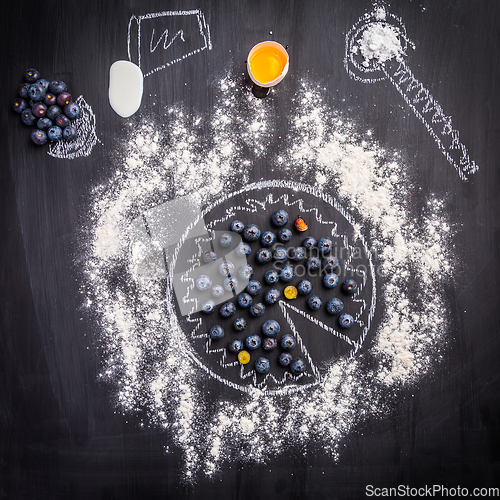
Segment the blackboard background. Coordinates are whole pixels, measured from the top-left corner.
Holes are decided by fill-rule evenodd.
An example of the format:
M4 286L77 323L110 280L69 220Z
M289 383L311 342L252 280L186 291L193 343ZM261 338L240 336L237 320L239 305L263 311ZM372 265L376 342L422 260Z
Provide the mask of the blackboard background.
M467 183L461 181L422 126L388 82L365 84L351 81L342 64L346 32L372 4L361 0L322 0L306 2L202 1L193 4L177 1L51 1L44 3L21 0L2 7L2 81L0 297L0 498L361 498L367 484L386 487L399 485L499 486L500 466L499 293L499 236L500 140L498 87L500 75L500 4L496 0L400 1L390 3L390 11L403 18L410 38L417 46L408 59L410 68L443 106L480 169ZM348 437L342 459L337 464L312 446L307 455L282 455L264 465L229 464L215 480L200 479L194 487L179 483L179 455L164 453L159 431L142 429L115 412L106 387L96 382L99 359L93 345L93 326L81 319L77 254L79 230L91 186L108 178L113 170L109 156L124 133L126 123L110 110L107 98L108 68L113 61L127 58L127 24L131 14L201 8L210 27L214 49L148 77L141 112L161 113L156 103L183 103L185 108L210 114L214 99L210 84L227 71L244 72L247 50L256 42L272 37L290 47L290 74L271 97L284 105L298 88L300 78L307 77L325 84L328 102L367 127L385 147L399 149L414 165L414 175L425 194L434 192L448 201L450 219L457 229L455 244L460 263L449 292L454 322L447 356L434 378L404 392L391 414L381 421L373 419ZM90 157L71 161L53 159L29 143L28 134L11 111L10 103L27 67L37 67L45 77L62 79L90 102L96 114L101 142ZM265 165L257 165L250 175L254 180L266 176Z

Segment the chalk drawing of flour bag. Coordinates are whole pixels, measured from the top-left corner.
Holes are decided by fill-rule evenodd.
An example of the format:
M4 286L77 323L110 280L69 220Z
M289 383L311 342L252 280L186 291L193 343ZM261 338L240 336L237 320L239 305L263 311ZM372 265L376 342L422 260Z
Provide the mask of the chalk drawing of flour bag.
M130 19L128 29L128 59L140 67L145 77L190 57L212 49L209 26L205 21L203 13L199 10L191 10L187 11L168 11L137 16L133 15Z

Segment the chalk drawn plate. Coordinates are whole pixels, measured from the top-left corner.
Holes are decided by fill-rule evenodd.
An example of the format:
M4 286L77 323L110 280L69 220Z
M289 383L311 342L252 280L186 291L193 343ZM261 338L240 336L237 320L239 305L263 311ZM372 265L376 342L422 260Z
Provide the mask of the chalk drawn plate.
M359 287L358 293L351 297L342 292L340 284L334 289L327 289L322 283L323 274L298 276L290 283L280 282L272 286L281 290L281 300L275 304L266 306L266 313L260 318L253 318L247 309L240 308L234 295L227 291L224 299L236 304L237 313L231 318L223 319L219 314L219 305L212 314L205 314L193 305L192 313L182 316L178 301L188 302L195 296L200 300L200 292L195 289L193 280L188 278L184 297L174 293L171 279L167 285L167 299L170 307L177 310L175 331L183 332L178 344L183 345L191 359L208 374L223 383L246 392L256 387L272 394L293 392L304 390L320 383L326 370L341 359L354 357L360 350L370 331L376 305L376 282L372 255L363 236L355 231L353 218L333 197L310 186L286 181L263 181L248 186L236 192L221 195L219 199L204 210L201 217L208 232L228 231L233 220L238 219L246 224L255 223L263 230L278 231L271 223L271 214L279 209L286 209L290 215L290 222L285 226L293 231L292 241L282 245L287 248L299 246L306 236L330 236L334 242L336 254L340 261L340 283L347 278L355 278ZM277 359L282 350L278 347L272 351L265 351L261 348L252 352L250 364L240 365L235 354L226 349L229 341L236 338L243 340L250 334L260 334L262 325L267 319L275 319L282 325L279 337L288 332L295 337L297 346L292 352L293 357L302 357L306 362L306 372L296 377L286 368L280 366ZM187 229L173 253L172 268L177 273L189 261L192 265L185 275L191 277L199 263L202 247L195 252L189 244L191 228L199 226L199 219ZM323 307L318 311L311 311L307 306L308 296L300 296L293 300L286 300L282 292L287 285L296 284L305 277L313 283L313 293L323 298ZM339 328L336 316L329 315L325 309L327 299L338 296L344 303L344 311L353 315L355 323L351 329ZM253 301L265 303L264 294L271 286L265 284L263 276L266 271L273 268L273 262L262 266L255 261L255 254L261 242L252 242L248 263L255 267L257 279L263 283L263 290ZM267 357L271 363L271 371L264 376L254 371L254 361L261 356ZM294 229L293 221L300 213L310 227L307 232L301 233ZM209 330L216 323L225 329L225 336L218 340L210 340ZM247 329L237 333L231 325L237 316L247 319ZM307 272L294 262L297 275ZM223 250L213 242L217 254ZM203 274L202 264L198 274ZM210 242L208 236L203 243Z

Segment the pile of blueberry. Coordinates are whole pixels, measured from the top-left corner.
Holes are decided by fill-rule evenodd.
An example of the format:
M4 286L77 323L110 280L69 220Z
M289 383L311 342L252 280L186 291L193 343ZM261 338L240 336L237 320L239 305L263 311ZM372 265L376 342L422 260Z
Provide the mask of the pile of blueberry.
M53 141L66 140L73 140L78 132L71 122L80 115L80 108L78 104L72 101L72 97L67 91L66 83L57 80L50 82L42 78L39 72L34 69L28 69L24 74L24 82L19 89L19 97L14 100L13 105L14 111L20 114L22 122L28 126L36 126L31 135L31 140L38 145L43 145L49 140Z

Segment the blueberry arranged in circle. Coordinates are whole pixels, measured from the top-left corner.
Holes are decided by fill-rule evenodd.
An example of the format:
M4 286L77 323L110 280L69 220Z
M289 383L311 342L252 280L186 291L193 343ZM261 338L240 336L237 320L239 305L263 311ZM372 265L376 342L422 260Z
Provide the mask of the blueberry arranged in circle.
M326 274L323 278L323 282L325 286L326 287L331 289L337 286L339 282L339 278L337 274L333 273L328 273L330 274Z
M42 85L45 90L46 91L47 91L50 83L48 80L44 79L40 79L35 82L41 85Z
M21 114L21 118L22 122L26 125L31 126L35 124L37 120L33 115L31 109L25 109Z
M254 275L255 270L253 266L249 264L244 264L239 268L238 273L241 278L244 279L250 280Z
M290 266L284 266L281 271L280 275L280 279L285 282L289 282L294 279L295 275L294 267Z
M213 297L218 298L220 298L225 294L223 286L219 285L214 285L211 290L211 293Z
M67 87L65 83L64 82L55 80L56 81L52 81L49 85L49 91L54 94L58 95L62 92L66 91Z
M244 348L244 345L242 341L238 339L232 339L228 345L229 352L238 353Z
M333 256L329 256L325 258L324 258L322 262L322 268L325 272L330 273L336 270L339 266L339 261L337 257Z
M255 369L258 373L263 374L268 373L270 369L270 363L268 359L264 357L259 357L255 362L255 366L254 364Z
M289 219L289 214L284 210L282 209L277 211L273 214L271 219L273 224L278 227L281 227L288 223Z
M256 256L256 260L261 264L270 262L272 258L272 254L273 255L271 250L267 248L262 248L257 251Z
M278 247L274 250L273 255L273 259L278 262L283 262L287 260L288 256L288 252L286 248L282 247Z
M39 80L41 76L39 72L35 69L31 68L24 73L24 80L29 83L34 83L38 80Z
M46 112L46 117L50 119L50 120L54 120L61 112L61 110L59 106L53 105L48 108Z
M261 339L259 335L254 334L245 338L245 346L250 350L254 350L261 346Z
M308 271L315 271L319 269L321 264L320 260L317 256L312 256L307 259L306 260L305 264Z
M357 290L358 289L356 281L352 279L348 279L343 282L342 286L342 290L348 294L353 295Z
M201 291L208 290L212 285L212 281L210 277L206 275L200 275L196 280L195 284L197 289Z
M317 296L311 296L308 300L308 306L311 310L315 311L320 309L322 304L322 300Z
M269 247L273 245L276 241L276 236L272 231L267 231L262 234L261 238L261 242L262 246L267 247Z
M251 280L247 285L246 290L250 295L254 296L260 293L262 289L262 286L260 282L256 280Z
M46 93L43 100L44 104L48 106L56 105L57 101L57 97L55 94L48 92L50 93Z
M271 288L266 294L264 298L265 300L268 304L272 304L276 303L279 299L281 295L280 291L279 290L275 288Z
M38 83L33 83L29 88L29 96L32 101L37 102L41 101L44 97L46 92L44 87Z
M36 102L32 107L32 111L34 116L38 118L44 117L46 114L47 108L43 103L39 102Z
M39 130L44 130L46 131L53 125L51 120L47 118L39 118L37 122L37 128L41 129Z
M29 87L31 86L26 83L23 83L20 87L18 93L19 97L20 97L26 100L29 99Z
M280 332L280 327L279 323L275 320L273 319L269 319L271 320L268 320L263 324L262 329L263 334L269 337L275 338Z
M241 318L236 318L233 323L233 326L236 331L243 331L246 327L247 326L247 322L245 319L240 317Z
M236 306L231 302L225 302L225 303L221 305L219 312L220 315L224 318L228 318L234 315L236 311Z
M224 332L223 328L219 325L215 325L211 327L209 335L210 335L210 338L215 339L219 339L223 337L225 332Z
M209 299L208 299L201 304L201 311L204 313L209 314L215 311L215 303L213 300Z
M353 326L354 321L353 317L350 314L344 313L339 316L339 317L338 321L340 326L344 328L349 328Z
M20 114L21 113L27 108L27 104L25 100L21 98L16 98L13 102L13 106L12 106L14 111Z
M283 352L279 357L278 359L279 363L283 366L289 366L292 361L292 355L288 352Z
M265 310L265 308L264 304L260 303L255 303L250 306L250 314L255 317L260 317L264 314Z
M65 115L61 113L55 120L56 125L63 129L70 125L71 123L68 117Z
M236 233L242 233L244 230L245 226L243 222L239 220L235 220L231 223L230 230Z
M269 351L275 349L277 346L277 340L274 338L265 338L263 342L262 341L262 346L264 350Z
M237 255L242 256L246 256L250 254L251 253L251 249L250 245L247 244L249 243L241 242L240 242L237 247L236 250Z
M58 105L62 108L63 108L72 101L72 96L67 92L61 92L57 97L56 101ZM67 114L68 118L70 117Z
M70 101L64 107L64 112L66 116L72 120L73 120L79 117L80 113L81 112L80 107L76 102Z
M69 141L73 140L75 139L77 135L77 131L75 127L70 125L70 126L65 127L63 130L63 138Z
M291 240L292 236L292 234L291 230L287 228L282 228L278 233L278 238L281 242L285 243Z
M338 314L343 310L344 305L342 301L337 298L333 298L328 300L326 307L327 312L333 315Z
M312 283L308 280L304 279L299 282L297 286L298 293L302 295L307 295L311 292L313 288Z
M232 277L228 277L224 279L223 285L226 290L231 292L235 292L238 286L238 281L236 278Z
M272 285L278 282L279 280L279 276L277 271L275 270L270 270L265 273L264 279L267 284Z
M231 261L225 260L219 265L219 271L221 275L225 276L229 276L233 274L235 270L234 265Z
M217 261L217 255L215 252L211 251L205 251L202 256L202 260L206 263L210 263L215 261L216 259Z
M333 241L328 237L324 237L319 240L317 245L319 250L322 255L328 255L331 251L333 247Z
M48 129L47 133L48 137L51 141L58 141L62 139L62 131L60 127L56 126L52 126Z
M224 233L220 236L219 240L220 246L224 248L228 248L231 246L233 239L232 235L228 233Z
M304 247L309 250L317 245L317 240L313 237L309 236L304 239L302 244L303 244Z
M306 368L306 364L304 360L302 358L298 357L298 358L293 359L291 363L290 364L290 370L294 375L298 375L302 374L305 370Z
M286 334L281 338L280 342L280 346L283 350L288 351L289 351L293 350L296 346L296 342L294 337L290 334Z
M32 131L31 136L31 140L37 145L42 145L46 143L48 139L47 134L44 130L36 129Z
M238 297L238 305L243 308L248 308L252 304L253 300L250 294L246 293L241 293Z
M245 227L243 233L243 237L246 241L251 242L256 241L260 238L261 234L261 231L259 227L255 224L250 224Z
M297 247L289 250L289 255L290 259L297 262L302 260L306 257L306 252L304 247Z

